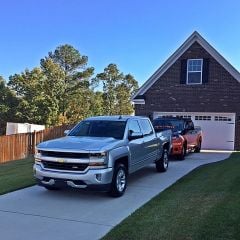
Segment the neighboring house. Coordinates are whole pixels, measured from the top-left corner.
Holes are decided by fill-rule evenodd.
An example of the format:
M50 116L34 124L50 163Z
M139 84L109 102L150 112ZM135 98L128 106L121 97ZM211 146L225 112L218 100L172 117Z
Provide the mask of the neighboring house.
M196 126L202 126L204 137L202 147L206 149L213 149L240 150L240 73L215 50L198 32L194 32L166 62L149 78L132 98L135 105L135 114L148 116L154 118L165 115L180 116L191 117Z

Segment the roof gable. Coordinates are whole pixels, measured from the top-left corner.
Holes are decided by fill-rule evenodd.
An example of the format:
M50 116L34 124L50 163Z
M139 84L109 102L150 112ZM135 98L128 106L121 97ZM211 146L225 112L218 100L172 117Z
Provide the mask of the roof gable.
M192 44L196 42L199 44L220 64L237 80L240 82L240 74L223 56L214 48L196 31L194 32L193 32L191 36L178 48L157 70L141 87L134 95L132 98L134 100L138 95L142 95L160 78L185 52Z

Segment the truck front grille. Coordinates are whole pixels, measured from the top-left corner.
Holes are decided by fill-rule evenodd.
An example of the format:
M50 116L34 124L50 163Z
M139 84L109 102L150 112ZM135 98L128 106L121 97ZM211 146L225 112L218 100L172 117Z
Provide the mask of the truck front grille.
M40 151L41 155L44 156L50 157L67 158L89 158L89 154L87 153L79 153L65 152L49 151Z
M43 163L44 168L60 170L77 171L84 171L88 166L88 164L86 163L64 163L48 161L42 161L42 165Z

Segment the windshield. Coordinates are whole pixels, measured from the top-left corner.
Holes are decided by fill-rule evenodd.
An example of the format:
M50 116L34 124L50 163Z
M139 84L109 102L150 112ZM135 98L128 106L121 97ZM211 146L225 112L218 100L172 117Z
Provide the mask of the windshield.
M182 120L170 120L171 123L173 127L173 132L182 132L184 128L184 121Z
M156 119L154 120L153 121L153 126L156 132L160 132L166 130L173 130L173 128L172 124L168 121L160 119Z
M153 125L156 132L163 131L163 130L167 130L171 129L174 132L178 132L183 130L184 128L184 121L180 120L166 119L156 119L154 120L153 121Z
M79 123L68 135L69 136L78 136L99 137L111 137L117 139L123 139L126 123L125 121L117 121L97 120L87 120Z

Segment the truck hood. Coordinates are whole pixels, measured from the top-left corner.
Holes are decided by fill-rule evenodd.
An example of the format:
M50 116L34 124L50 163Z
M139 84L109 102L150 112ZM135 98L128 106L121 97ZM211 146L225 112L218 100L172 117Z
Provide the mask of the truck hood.
M113 139L115 138L91 137L83 137L67 136L65 137L56 139L43 142L38 145L37 148L40 149L55 150L53 149L65 150L70 151L68 150L75 151L106 151L122 145L123 141L124 140Z

